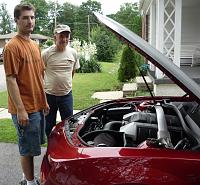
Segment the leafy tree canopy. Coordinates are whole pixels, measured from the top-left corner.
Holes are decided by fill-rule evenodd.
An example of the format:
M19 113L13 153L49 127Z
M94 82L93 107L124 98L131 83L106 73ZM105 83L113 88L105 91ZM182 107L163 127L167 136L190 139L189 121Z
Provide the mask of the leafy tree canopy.
M139 35L141 35L141 31L142 25L141 16L139 11L138 4L136 3L125 3L120 7L120 11L119 11L114 15L112 15L112 19L113 18L131 30Z
M11 17L9 14L7 8L6 10L6 5L5 3L1 3L0 6L0 34L7 34L12 32L13 30L12 18Z

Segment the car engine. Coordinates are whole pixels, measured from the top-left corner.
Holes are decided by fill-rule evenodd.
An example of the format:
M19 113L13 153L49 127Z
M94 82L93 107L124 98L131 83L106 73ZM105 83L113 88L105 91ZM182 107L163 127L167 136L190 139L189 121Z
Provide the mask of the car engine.
M98 108L92 111L92 113L87 115L83 126L78 133L83 143L89 146L96 146L121 147L125 146L130 147L136 147L141 145L144 141L148 141L152 146L176 149L198 150L200 142L200 126L199 122L200 114L200 109L197 103L193 102L181 102L159 101L155 102L149 101L142 101L144 102L113 103Z

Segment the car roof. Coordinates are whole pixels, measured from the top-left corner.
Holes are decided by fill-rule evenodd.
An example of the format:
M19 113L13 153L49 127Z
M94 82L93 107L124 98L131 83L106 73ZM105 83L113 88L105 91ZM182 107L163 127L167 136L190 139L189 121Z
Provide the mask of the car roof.
M99 13L94 12L96 13L94 13L98 20L108 28L121 40L125 42L125 43L133 48L146 58L157 67L162 71L172 80L182 89L190 96L194 98L199 104L200 102L200 86L190 78L177 66L168 58L152 46L146 41L130 30L119 23L108 17Z

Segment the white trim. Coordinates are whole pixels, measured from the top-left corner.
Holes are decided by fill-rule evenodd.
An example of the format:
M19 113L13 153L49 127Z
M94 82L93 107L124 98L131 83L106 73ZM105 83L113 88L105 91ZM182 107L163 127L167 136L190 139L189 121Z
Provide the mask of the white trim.
M150 9L154 1L155 0L151 0L151 3L150 1L149 5L146 10L146 14L149 10L150 12Z
M152 1L155 1L153 0L141 0L140 3L139 8L143 15L146 15L149 10L149 9L151 5Z
M156 10L157 14L156 19L156 37L157 35L156 40L156 47L159 51L163 53L163 46L164 42L163 38L164 32L163 34L164 26L164 0L156 0L157 2Z
M156 47L156 4L154 0L150 8L150 22L149 20L150 26L150 34L149 32L150 37L149 41L152 46ZM155 71L155 67L151 62L150 65L150 70Z
M164 54L173 61L174 61L175 39L175 0L164 0L164 34L164 47L163 54Z
M180 66L180 58L181 42L181 30L182 14L182 0L176 0L175 3L175 36L174 40L175 44L174 51L174 62L179 68Z
M157 3L156 9L157 7L156 11L157 13L156 20L156 48L162 53L163 53L164 39L163 41L164 35L164 0L156 0L156 5ZM155 74L157 79L162 78L164 74L163 74L162 70L161 72L158 68L156 68L156 72Z

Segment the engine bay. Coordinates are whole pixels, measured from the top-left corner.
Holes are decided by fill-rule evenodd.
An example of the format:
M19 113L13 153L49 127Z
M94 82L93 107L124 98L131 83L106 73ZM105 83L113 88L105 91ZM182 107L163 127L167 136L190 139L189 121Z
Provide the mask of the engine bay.
M84 121L83 126L78 132L78 136L83 143L88 146L105 147L137 147L146 141L151 147L166 148L186 150L200 150L200 106L195 102L174 102L166 100L154 101L137 101L108 103L98 107L87 114Z

